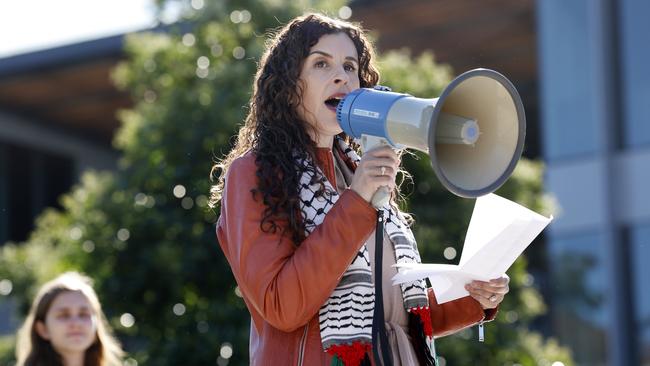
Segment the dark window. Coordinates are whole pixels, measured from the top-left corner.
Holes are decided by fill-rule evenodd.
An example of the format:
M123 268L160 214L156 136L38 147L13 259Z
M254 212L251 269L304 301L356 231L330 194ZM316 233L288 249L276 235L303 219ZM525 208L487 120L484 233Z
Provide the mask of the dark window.
M605 365L607 361L607 328L612 323L608 320L606 287L607 279L605 265L607 259L605 245L602 235L595 233L586 233L577 235L557 237L550 240L549 262L551 270L551 313L553 332L563 345L567 346L572 350L576 363L583 365Z
M622 78L622 100L624 115L624 143L626 147L650 146L650 124L647 119L650 114L650 68L650 49L647 38L650 33L650 22L648 22L648 14L650 14L650 1L625 0L620 3L620 12L621 56Z
M69 190L73 182L74 168L72 159L60 155L19 146L0 142L0 244L6 241L25 241L34 226L34 218L46 207L59 207L58 197Z
M538 2L538 35L540 44L541 90L543 123L542 128L545 158L550 161L592 154L598 151L601 131L595 128L594 123L598 117L599 103L596 81L593 77L596 65L589 59L594 53L593 34L590 23L590 0L565 1L561 0L545 0Z
M631 271L633 286L635 314L635 325L637 336L637 348L639 351L640 364L644 366L650 365L650 290L648 292L650 276L650 266L647 265L650 258L650 225L632 227L630 238L631 248L631 261L632 267Z

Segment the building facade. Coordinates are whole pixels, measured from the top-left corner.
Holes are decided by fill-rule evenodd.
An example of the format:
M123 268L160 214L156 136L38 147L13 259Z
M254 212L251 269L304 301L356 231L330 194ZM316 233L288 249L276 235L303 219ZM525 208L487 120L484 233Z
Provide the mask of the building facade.
M545 0L536 2L540 71L542 151L546 165L546 188L555 197L559 212L547 235L552 333L565 345L570 347L580 365L650 365L650 244L650 69L649 24L650 2L638 0Z
M26 239L33 226L34 218L46 207L58 206L58 197L69 190L85 169L114 169L118 155L111 147L112 136L118 124L116 111L129 105L129 97L117 91L110 80L110 72L122 55L123 35L119 35L0 59L0 245L8 241L18 242Z

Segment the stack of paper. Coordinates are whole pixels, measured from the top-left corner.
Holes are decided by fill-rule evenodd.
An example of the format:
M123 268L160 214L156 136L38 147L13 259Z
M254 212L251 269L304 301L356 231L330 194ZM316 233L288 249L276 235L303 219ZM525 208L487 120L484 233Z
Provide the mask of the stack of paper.
M393 285L412 281L418 279L429 278L439 304L457 299L469 295L463 286L473 280L481 280L486 281L502 276L525 249L551 221L553 217L547 218L520 205L494 194L490 194L477 198L470 222L462 252L459 265L437 264L398 264L399 273L393 277Z

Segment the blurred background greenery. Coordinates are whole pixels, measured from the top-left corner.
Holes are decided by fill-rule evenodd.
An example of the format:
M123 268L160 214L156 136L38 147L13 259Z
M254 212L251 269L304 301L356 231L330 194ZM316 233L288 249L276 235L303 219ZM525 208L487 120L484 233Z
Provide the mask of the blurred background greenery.
M164 33L130 35L126 46L128 58L114 70L114 82L137 102L132 109L120 111L121 127L113 143L122 155L116 172L86 171L79 184L61 198L62 210L48 209L38 217L36 227L26 242L6 244L0 248L0 279L11 281L11 296L21 316L26 313L37 286L65 270L78 270L91 276L110 322L129 354L128 365L245 365L248 361L248 339L250 319L227 263L216 242L214 226L218 213L206 208L211 164L228 152L233 137L244 118L254 72L268 32L309 9L337 16L345 1L239 1L207 2L199 11L191 6L191 1L172 1L185 11L184 20ZM556 362L573 365L569 351L528 328L532 320L545 312L545 305L526 269L526 259L521 257L510 270L511 293L506 297L496 322L486 326L486 343L478 343L475 328L439 340L438 350L448 365L550 365ZM454 197L437 182L426 157L415 153L404 158L404 165L414 178L403 186L408 199L404 209L416 215L415 233L425 262L457 263L474 201ZM383 84L391 86L393 90L420 96L437 96L454 75L450 67L436 63L434 55L427 52L415 58L406 49L378 55ZM511 179L497 193L538 211L549 212L542 196L542 163L522 159ZM0 337L0 365L13 364L13 336ZM173 2L158 0L160 10Z

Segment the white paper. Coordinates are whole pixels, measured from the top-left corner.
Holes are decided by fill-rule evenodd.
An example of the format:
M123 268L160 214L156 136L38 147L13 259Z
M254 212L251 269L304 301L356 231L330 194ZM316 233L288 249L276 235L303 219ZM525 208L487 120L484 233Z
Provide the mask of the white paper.
M399 273L393 277L393 285L399 284L425 278L429 278L437 300L440 304L469 295L463 286L473 280L481 280L486 281L502 276L528 246L551 221L554 217L547 218L516 203L494 194L488 194L477 199L468 229L460 260L459 265L437 264L397 264Z

